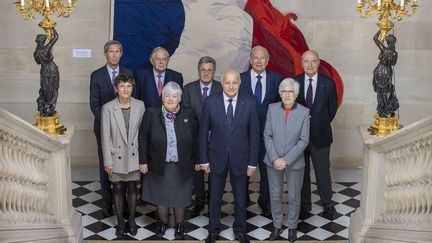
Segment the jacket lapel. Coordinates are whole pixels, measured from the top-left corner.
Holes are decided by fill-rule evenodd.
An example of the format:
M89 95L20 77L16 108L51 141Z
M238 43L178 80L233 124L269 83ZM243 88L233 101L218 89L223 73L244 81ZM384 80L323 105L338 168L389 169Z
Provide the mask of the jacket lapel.
M314 98L311 110L313 110L320 101L320 95L322 91L323 87L324 89L324 84L321 82L320 81L319 74L317 77L317 84Z
M115 95L115 89L112 83L111 79L111 75L110 75L108 70L106 66L105 67L105 75L106 87L110 87L107 89L111 90L111 93L114 97Z
M236 107L234 107L234 116L233 127L231 131L231 135L236 128L238 121L239 120L241 119L243 110L244 110L243 106L245 101L241 98L238 95L237 104L236 102Z
M126 143L127 143L128 139L127 138L125 125L123 116L121 108L119 102L117 98L115 98L114 107L113 105L114 112L114 116L117 122L121 135Z

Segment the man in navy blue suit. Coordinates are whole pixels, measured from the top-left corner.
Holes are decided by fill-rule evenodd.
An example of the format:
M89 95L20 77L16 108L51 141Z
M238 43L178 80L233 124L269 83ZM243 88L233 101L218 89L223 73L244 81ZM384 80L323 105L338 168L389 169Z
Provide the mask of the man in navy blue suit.
M161 47L155 47L151 54L150 60L153 67L147 69L141 70L137 72L137 83L136 91L137 89L136 97L143 101L146 108L161 106L161 94L163 86L170 81L173 81L179 84L180 87L183 87L183 78L182 74L173 70L167 68L169 61L169 53L165 48Z
M280 74L266 70L269 60L269 54L267 49L261 46L256 46L251 50L250 59L251 69L240 74L241 79L240 94L246 94L251 96L255 99L257 104L260 129L259 149L258 164L260 172L260 192L258 202L262 210L262 216L271 217L268 180L266 165L263 161L266 152L263 137L263 133L265 125L267 112L269 104L280 101L279 90L279 85L282 79ZM248 193L246 199L247 203L250 201ZM247 192L249 183L246 186Z
M324 217L331 220L337 218L338 214L334 207L335 203L331 200L333 194L332 189L330 171L330 148L333 141L332 134L331 123L335 116L337 111L337 95L334 81L328 77L318 73L318 69L320 61L318 53L312 50L309 50L302 54L302 65L304 73L293 78L300 83L300 91L297 100L299 104L309 108L310 112L310 142L304 153L305 157L305 167L302 191L300 218L303 219L307 218L311 209L310 158L312 161L314 168L318 191L321 199L321 203L324 208Z
M120 74L128 73L127 74L133 75L132 71L126 68L119 66L119 63L123 53L123 48L120 42L114 40L110 40L104 46L104 53L107 63L103 66L92 73L90 77L90 108L95 117L94 122L94 133L97 140L99 163L99 172L102 196L104 203L102 213L104 217L112 216L112 199L111 184L105 171L104 166L101 148L101 133L100 129L101 113L102 106L116 97L116 92L114 84L115 77L116 77Z
M222 86L223 92L215 94L206 98L203 111L200 122L199 141L200 147L199 149L201 166L204 171L212 174L211 178L209 224L208 228L209 234L205 242L208 243L214 243L217 239L221 229L220 225L221 203L228 173L230 176L230 182L233 190L235 218L233 225L233 231L237 240L241 243L248 243L249 241L246 236L246 186L247 176L251 176L255 172L258 157L259 135L259 125L256 105L255 101L247 96L239 95L238 91L241 83L239 74L233 70L227 70L222 77Z

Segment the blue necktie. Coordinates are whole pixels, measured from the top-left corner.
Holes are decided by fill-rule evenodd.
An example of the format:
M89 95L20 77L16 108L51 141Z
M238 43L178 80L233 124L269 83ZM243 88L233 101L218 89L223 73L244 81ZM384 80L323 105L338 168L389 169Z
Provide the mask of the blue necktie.
M255 88L255 93L254 91L255 97L256 99L258 104L261 104L262 96L262 85L261 81L262 77L261 75L257 75L256 78L257 78L257 82Z
M233 110L232 99L229 99L229 104L227 108L227 113L226 120L228 129L231 130L232 128L234 116L233 115Z
M306 100L307 107L310 109L312 108L313 100L313 92L312 83L313 79L309 79L309 83L307 91Z

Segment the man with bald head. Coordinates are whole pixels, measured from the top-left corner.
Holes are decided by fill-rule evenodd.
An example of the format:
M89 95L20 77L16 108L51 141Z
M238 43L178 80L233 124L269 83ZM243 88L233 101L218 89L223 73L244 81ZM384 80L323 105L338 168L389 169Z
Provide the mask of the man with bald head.
M250 58L251 69L240 74L241 80L240 93L251 96L255 100L257 105L260 128L259 150L258 163L260 174L260 191L257 203L262 208L262 216L271 217L270 209L269 190L266 165L263 161L266 152L263 137L263 133L265 125L267 112L269 104L280 101L279 90L278 91L279 85L282 79L281 75L272 71L266 70L270 57L267 49L261 46L256 46L251 49ZM249 195L246 195L247 203L249 200ZM247 190L248 188L248 183L247 184Z
M212 243L216 241L221 230L220 224L221 204L227 176L229 174L234 196L234 213L235 219L233 225L233 231L237 240L241 243L249 243L246 234L246 186L247 176L251 176L255 172L258 158L259 134L259 124L255 100L245 95L239 95L239 90L241 82L239 74L233 70L228 70L223 73L221 85L222 83L223 92L215 94L206 98L200 122L199 141L200 146L199 150L201 167L207 173L211 173L209 224L208 228L209 234L205 242Z
M335 116L337 111L337 95L334 81L328 77L318 73L318 69L320 62L318 53L312 50L308 50L302 54L302 65L304 73L293 78L300 83L300 91L297 100L298 103L310 109L310 142L304 153L306 166L305 167L303 185L302 189L300 218L303 219L310 217L311 203L310 158L312 161L314 168L318 191L321 199L321 203L324 208L323 216L332 221L339 216L334 207L335 203L332 199L332 189L330 173L330 148L333 141L332 134L331 123Z

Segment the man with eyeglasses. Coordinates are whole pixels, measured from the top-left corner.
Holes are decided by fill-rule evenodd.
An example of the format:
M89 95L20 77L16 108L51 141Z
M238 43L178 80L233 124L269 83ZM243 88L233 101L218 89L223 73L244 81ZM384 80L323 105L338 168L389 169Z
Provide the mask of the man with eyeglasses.
M300 83L300 91L297 99L298 103L310 109L310 142L304 153L305 159L305 168L301 200L300 219L305 219L312 215L308 213L312 208L311 197L310 160L311 158L314 168L318 191L321 199L321 203L324 208L323 216L330 220L336 219L339 216L335 209L335 202L331 200L333 194L332 189L330 171L330 148L333 141L331 123L335 116L337 111L337 95L334 81L328 77L318 73L320 61L318 53L312 50L308 50L302 54L302 65L304 73L293 78Z
M258 203L262 210L262 215L266 217L271 217L268 182L266 165L263 161L266 152L263 137L263 133L265 125L266 117L269 104L280 101L280 97L278 91L279 85L282 79L280 74L266 70L266 68L269 62L269 54L266 48L260 46L256 46L252 48L250 55L250 63L252 68L240 74L241 80L240 93L250 95L255 100L257 105L260 129L259 151L258 164L260 172L260 192L257 204ZM246 198L247 204L250 200L248 192ZM247 182L247 190L249 184Z
M198 121L202 113L203 104L205 99L209 96L222 91L222 87L220 82L215 80L214 79L216 68L216 61L211 57L205 56L200 58L198 65L198 73L199 79L185 85L182 97L182 104L186 107L191 107L195 111ZM191 213L192 218L198 216L204 207L206 198L205 196L204 175L204 171L200 170L199 163L195 168L196 170L194 178L195 205ZM207 195L211 194L209 191Z
M154 107L162 105L162 100L161 96L162 90L164 85L170 81L177 82L182 89L183 85L183 78L182 74L178 72L168 68L167 69L170 57L168 52L165 48L161 47L157 47L153 49L151 54L150 61L153 67L147 69L141 70L137 72L136 93L136 97L144 102L146 108Z

